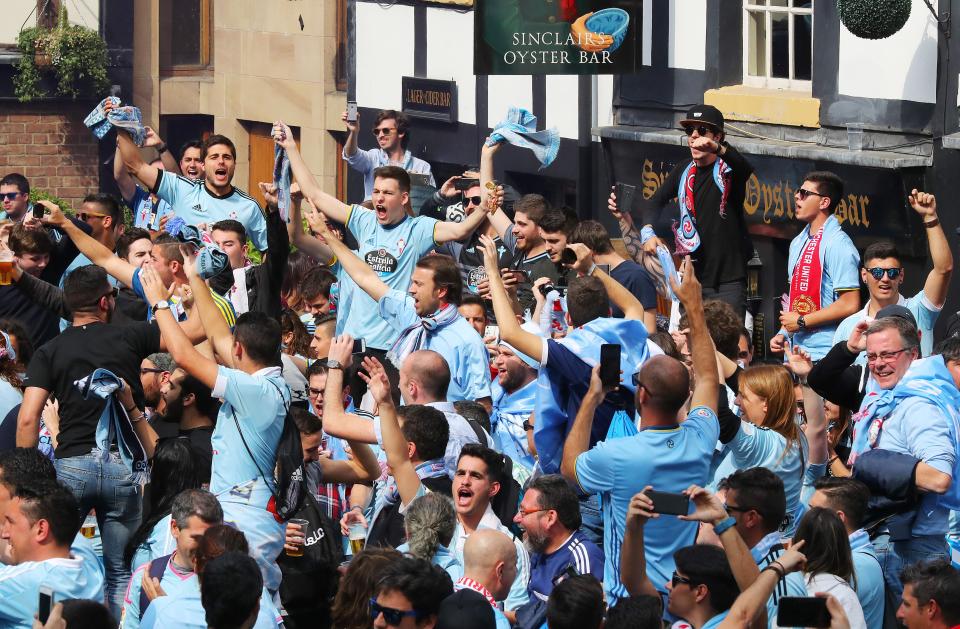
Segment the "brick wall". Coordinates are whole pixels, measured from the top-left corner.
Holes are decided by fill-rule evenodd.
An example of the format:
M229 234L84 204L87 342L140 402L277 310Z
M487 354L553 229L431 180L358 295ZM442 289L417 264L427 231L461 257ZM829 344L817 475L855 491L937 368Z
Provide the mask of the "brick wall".
M44 103L0 103L0 173L19 172L28 178L32 188L46 191L65 200L74 208L78 208L84 196L98 191L99 185L97 140L82 122L91 109L90 103L78 104L67 101Z

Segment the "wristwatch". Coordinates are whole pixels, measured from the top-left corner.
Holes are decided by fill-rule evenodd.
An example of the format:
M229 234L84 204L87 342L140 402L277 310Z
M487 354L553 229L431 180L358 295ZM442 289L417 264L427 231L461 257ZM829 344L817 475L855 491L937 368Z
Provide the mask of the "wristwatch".
M524 431L529 431L534 430L534 426L530 424L529 420L524 420L522 424L522 427Z
M167 151L168 147L166 143L165 143L155 147L157 154L159 155Z
M159 300L152 308L152 314L155 316L158 310L170 310L171 304L166 300Z
M327 359L326 363L327 369L343 369L343 365L339 361L332 359Z
M803 315L800 315L797 320L797 325L800 330L804 330L806 327L806 323L805 319Z

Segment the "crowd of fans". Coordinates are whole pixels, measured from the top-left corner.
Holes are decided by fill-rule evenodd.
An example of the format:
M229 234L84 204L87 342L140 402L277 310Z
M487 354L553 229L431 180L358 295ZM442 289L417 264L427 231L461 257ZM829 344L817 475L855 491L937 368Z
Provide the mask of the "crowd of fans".
M774 626L938 628L960 626L960 574L950 558L959 554L960 337L934 338L933 327L946 300L953 262L932 195L914 189L906 201L924 223L932 266L918 294L904 297L902 259L892 243L877 241L860 254L834 217L844 183L831 172L811 172L798 185L793 213L803 228L792 242L779 331L768 341L773 361L754 363L754 333L746 327L746 261L754 254L742 206L751 163L725 140L722 113L697 105L681 123L689 138L690 160L676 166L651 200L629 208L608 197L624 246L616 248L604 225L497 182L495 160L506 142L487 141L475 167L446 181L415 208L411 186L434 183L430 165L409 153L409 124L401 112L381 111L375 123L376 148L359 149L356 120L349 120L343 158L363 176L365 200L349 204L321 190L282 121L273 130L281 176L259 184L266 208L233 185L237 147L221 134L184 145L178 159L149 127L139 147L127 130L115 130L114 175L123 199L92 193L73 211L33 197L28 179L11 172L0 184L0 627L399 627L563 629Z

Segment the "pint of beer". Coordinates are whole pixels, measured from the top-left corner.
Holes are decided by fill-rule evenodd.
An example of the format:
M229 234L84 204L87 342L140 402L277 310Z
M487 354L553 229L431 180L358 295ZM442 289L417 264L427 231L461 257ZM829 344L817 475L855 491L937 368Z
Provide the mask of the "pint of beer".
M366 528L364 524L358 522L356 523L350 524L348 530L351 553L355 556L362 551L366 540Z
M12 273L14 261L12 252L6 249L0 250L0 285L9 285L13 282Z
M285 548L285 554L290 557L302 557L304 553L305 540L306 532L309 526L309 521L305 519L292 519L288 521L288 525L297 525L299 528L299 535L293 540L289 542L294 548Z
M89 539L95 536L97 524L96 516L91 513L87 515L81 526L81 533L84 537Z

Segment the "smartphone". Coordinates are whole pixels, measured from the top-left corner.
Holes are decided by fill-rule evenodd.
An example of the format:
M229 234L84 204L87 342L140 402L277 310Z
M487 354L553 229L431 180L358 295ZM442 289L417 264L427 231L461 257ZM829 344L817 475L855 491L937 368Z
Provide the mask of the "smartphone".
M357 115L358 111L357 107L357 103L353 101L347 101L347 122L357 122Z
M576 263L577 259L576 253L572 249L564 248L561 252L560 256L560 260L562 264L569 265Z
M529 270L513 268L502 269L501 274L508 273L513 273L521 275L523 277L523 281L530 282L530 272Z
M632 185L620 183L617 183L615 191L617 207L622 212L627 213L631 212L636 191L636 187Z
M53 592L51 588L47 586L41 586L39 589L38 614L38 619L41 624L46 624L50 615L52 607Z
M620 384L621 358L621 346L618 344L602 344L600 348L600 378L602 383L605 387L616 386Z
M499 332L499 327L496 325L487 325L484 329L484 338L490 338L494 339L494 344L499 344L500 339Z
M652 490L645 493L652 501L654 505L653 509L655 513L670 515L687 515L689 511L689 497L683 494L677 493L661 492Z
M780 597L777 616L777 625L783 627L804 627L825 628L831 626L831 618L824 598L812 597Z
M352 354L361 354L365 353L367 348L366 343L364 339L355 339L353 345Z
M35 219L42 219L44 212L44 207L39 204L34 204L32 208L32 214Z
M605 274L609 275L610 273L610 266L607 264L596 264L597 268L605 273Z
M408 173L411 181L411 186L423 186L430 187L430 177L428 174L418 173Z
M479 179L463 178L462 177L457 179L454 183L455 189L459 191L464 192L474 187L479 187Z

